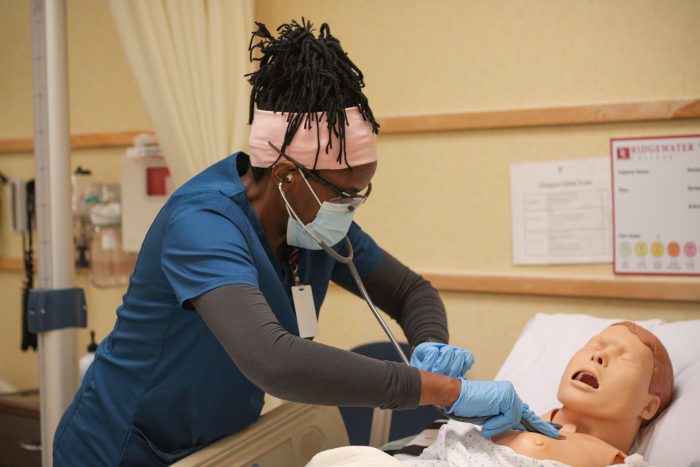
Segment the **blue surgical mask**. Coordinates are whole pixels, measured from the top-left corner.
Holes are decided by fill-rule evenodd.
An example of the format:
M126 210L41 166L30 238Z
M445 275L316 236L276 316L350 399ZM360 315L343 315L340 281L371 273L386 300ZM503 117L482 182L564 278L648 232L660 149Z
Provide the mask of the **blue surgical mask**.
M289 213L286 238L288 245L310 250L320 250L323 248L318 241L323 241L327 246L332 246L338 243L346 236L352 222L356 206L352 204L346 204L325 202L321 203L306 179L302 174L304 180L319 204L320 208L315 218L311 223L304 225L289 204L281 188L281 182L278 187Z

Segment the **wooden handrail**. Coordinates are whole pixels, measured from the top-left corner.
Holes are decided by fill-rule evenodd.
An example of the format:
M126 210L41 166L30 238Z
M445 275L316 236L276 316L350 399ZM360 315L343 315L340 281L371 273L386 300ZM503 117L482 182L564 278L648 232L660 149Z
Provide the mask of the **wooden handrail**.
M607 277L588 276L584 277L561 277L531 274L475 273L438 273L424 272L423 276L441 291L528 295L639 300L686 302L700 302L700 279L687 278L611 276Z
M659 101L577 105L539 108L502 109L444 114L386 117L379 120L382 134L491 129L572 125L669 120L690 119L700 119L700 98L695 98Z
M116 147L125 147L133 145L133 138L141 133L152 133L152 131L142 130L136 130L132 131L116 132L91 134L80 134L72 135L70 139L71 149L99 148ZM16 139L8 139L0 140L0 153L32 152L34 147L34 142L32 138L20 138Z
M700 302L700 279L685 278L681 279L660 277L560 277L530 274L470 273L453 273L423 272L422 275L432 283L441 292L459 292L528 295L586 298L684 302ZM21 259L0 257L0 271L21 271L23 267Z
M0 257L0 271L10 272L14 272L23 270L23 262L21 258L4 257Z
M533 127L631 122L694 119L700 119L700 98L689 98L658 101L594 104L530 108L501 109L425 115L391 116L378 119L382 135L407 133ZM122 132L91 134L79 134L71 136L71 145L72 149L115 147L125 147L131 145L134 136L144 131L126 131ZM33 152L33 140L29 138L0 140L0 153Z

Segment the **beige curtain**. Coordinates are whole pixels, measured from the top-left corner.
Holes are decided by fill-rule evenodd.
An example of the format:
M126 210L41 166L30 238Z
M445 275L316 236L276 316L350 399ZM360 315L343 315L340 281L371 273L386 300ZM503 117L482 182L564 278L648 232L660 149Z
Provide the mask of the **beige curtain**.
M249 86L243 76L250 69L247 48L253 25L253 0L108 0L111 13L141 95L162 147L175 184L179 185L209 165L246 146L249 129L247 125L249 94Z

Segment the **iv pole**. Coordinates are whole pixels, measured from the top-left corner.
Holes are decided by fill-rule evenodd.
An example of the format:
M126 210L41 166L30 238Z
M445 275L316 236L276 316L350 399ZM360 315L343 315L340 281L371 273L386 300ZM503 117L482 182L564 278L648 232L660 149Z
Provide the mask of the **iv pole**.
M74 286L74 277L72 230L72 212L70 202L70 154L68 88L66 0L31 0L34 124L34 139L38 249L38 286L42 289L65 289ZM54 433L61 416L70 403L77 388L79 379L76 340L78 330L74 327L38 331L40 378L40 402L42 467L52 467L52 452ZM42 308L36 314L50 315L52 311Z

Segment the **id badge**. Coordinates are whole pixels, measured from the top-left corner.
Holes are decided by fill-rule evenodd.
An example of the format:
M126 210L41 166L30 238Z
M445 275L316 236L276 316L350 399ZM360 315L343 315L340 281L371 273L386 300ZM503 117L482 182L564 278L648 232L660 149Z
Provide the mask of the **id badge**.
M318 330L318 323L313 298L311 285L296 285L291 287L294 306L296 314L299 332L299 336L302 338L315 337Z

